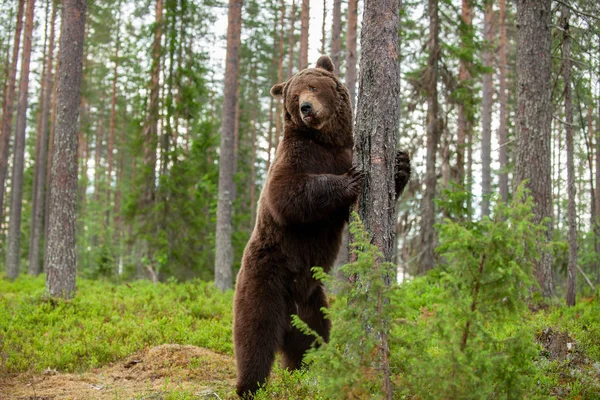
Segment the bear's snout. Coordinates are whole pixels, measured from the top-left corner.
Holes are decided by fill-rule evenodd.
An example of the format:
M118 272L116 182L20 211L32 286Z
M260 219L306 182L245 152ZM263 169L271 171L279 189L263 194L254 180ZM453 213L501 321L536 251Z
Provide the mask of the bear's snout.
M309 102L304 102L303 104L302 102L300 109L303 115L308 115L312 113L313 108L311 103Z

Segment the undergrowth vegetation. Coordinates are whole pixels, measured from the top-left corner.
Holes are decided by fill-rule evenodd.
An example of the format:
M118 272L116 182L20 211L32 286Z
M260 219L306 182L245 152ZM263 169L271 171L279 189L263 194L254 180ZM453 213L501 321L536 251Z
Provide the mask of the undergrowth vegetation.
M537 253L536 238L541 228L531 221L531 200L519 190L510 207L498 205L493 218L475 222L446 220L440 227L439 253L444 265L425 276L390 287L381 284L384 276L394 273L387 265L375 270L372 266L379 253L364 234L359 221L354 221L351 228L358 239L354 246L358 260L342 268L345 274L358 277L359 285L333 281L316 268L315 275L338 288L326 313L333 323L331 341L326 344L315 337L320 347L311 351L306 358L308 369L291 373L276 367L268 383L257 395L258 399L380 399L385 372L381 368L381 332L387 332L391 379L396 399L549 399L600 399L600 297L596 295L580 298L576 307L566 308L559 301L545 303L532 292L532 266ZM78 296L72 301L49 300L44 296L44 279L23 276L12 284L0 279L0 375L49 369L80 372L121 359L143 349L166 343L195 345L231 356L232 291L222 294L210 284L199 281L180 283L173 281L154 285L147 281L119 284L102 281L79 280ZM195 398L193 392L163 392L163 398ZM223 397L232 396L232 383L224 382L217 391ZM308 327L295 317L294 324L309 333ZM204 368L201 362L189 368Z

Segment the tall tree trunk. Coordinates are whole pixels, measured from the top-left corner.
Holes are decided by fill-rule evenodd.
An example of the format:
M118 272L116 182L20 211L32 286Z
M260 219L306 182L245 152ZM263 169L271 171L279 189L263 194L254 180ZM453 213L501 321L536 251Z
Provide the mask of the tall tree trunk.
M342 60L341 41L341 0L333 0L333 15L332 32L330 52L331 52L331 58L333 62L334 66L334 74L339 77L340 65Z
M78 121L82 74L83 45L85 33L86 0L63 0L62 29L60 44L60 58L58 72L57 126L55 134L54 151L50 182L53 187L50 199L50 217L46 250L47 272L46 288L50 295L71 298L76 291L76 224Z
M302 70L308 67L308 42L310 10L310 0L302 0L301 13L301 32L300 41L299 62L298 69Z
M266 171L268 172L270 168L273 150L273 121L274 115L273 110L274 104L273 96L270 96L269 115L268 134L267 143L268 141L267 148L267 154Z
M111 194L113 190L112 187L112 181L114 152L116 121L117 84L118 80L119 54L120 42L120 2L118 3L118 16L116 28L116 38L114 59L111 100L111 104L109 126L109 132L107 154L107 178L106 183L107 225L110 224ZM114 232L118 234L116 230Z
M499 46L498 50L499 56L498 64L499 76L499 87L498 100L500 108L498 135L499 153L499 165L500 169L499 176L499 189L501 201L508 203L508 169L507 148L508 134L507 130L508 110L507 86L508 82L508 50L507 37L506 14L506 0L499 0Z
M561 12L561 26L563 31L562 46L562 68L564 83L565 130L566 135L568 188L568 237L569 247L568 276L566 302L567 306L574 306L576 302L576 285L577 247L576 204L575 197L576 193L575 183L573 137L573 123L572 100L571 87L570 30L569 26L570 12L568 7L563 5Z
M290 12L290 30L288 40L288 62L287 79L289 80L293 75L293 68L294 62L293 63L295 39L294 36L295 25L296 9L296 5L295 0L292 0L292 6Z
M597 219L595 224L596 248L595 247L596 256L600 256L600 101L598 101L597 117L595 137L596 141L595 152L595 193L595 214ZM597 262L595 271L596 275L596 283L600 283L600 262ZM598 53L600 53L600 36L598 39ZM597 76L600 76L600 63L598 66ZM598 92L598 97L600 100L600 86ZM598 0L598 5L600 8L600 0Z
M470 63L465 57L461 57L460 62L458 79L460 87L466 92L468 91L468 101L462 100L458 102L457 140L456 159L456 173L455 180L458 185L463 186L465 178L465 147L467 135L470 135L472 125L473 105L473 96L471 80L471 67ZM472 31L472 20L473 12L471 0L462 0L462 15L461 13L462 22L460 27L461 49L466 52L470 42L473 36Z
M349 0L348 5L348 17L346 37L346 65L345 82L349 92L351 102L354 110L356 99L356 87L357 71L356 67L357 59L357 36L358 14L358 0Z
M366 173L365 184L359 200L358 211L366 229L370 232L373 243L382 251L383 258L377 262L391 262L394 254L396 223L394 178L396 151L396 136L399 128L400 96L399 21L400 0L366 0L365 5L361 43L362 55L360 63L361 74L356 122L354 164ZM392 400L392 392L389 367L389 348L387 340L387 327L379 334L381 341L379 348L381 352L380 367L383 374L383 390L385 398ZM394 277L387 276L385 284L390 285ZM379 300L381 305L381 293L377 293ZM372 267L379 268L379 264Z
M251 138L252 142L251 166L250 181L250 227L253 231L255 225L256 213L256 169L257 143L257 129L258 107L254 107L252 122L252 134ZM258 98L257 103L258 105Z
M225 81L225 88L223 101L219 169L219 181L216 232L215 270L215 284L220 290L224 291L232 287L232 280L233 248L231 239L232 231L232 209L234 184L233 179L233 144L234 136L236 92L238 81L240 38L241 33L243 0L229 0L227 43Z
M539 223L547 218L545 237L541 240L548 244L552 239L552 224L550 220L552 216L552 187L550 155L552 106L551 99L551 0L517 0L517 113L516 117L517 137L515 171L515 183L520 184L523 180L528 179L527 187L531 190L534 201L535 222ZM540 257L535 266L535 274L544 296L548 297L554 295L554 285L552 271L552 254L546 249L540 249Z
M51 169L53 154L53 150L56 122L57 103L58 89L58 80L55 75L52 91L52 96L50 108L50 122L48 144L46 171L46 190L44 202L44 220L45 238L48 234L49 218L49 204L50 194L52 187L50 180L51 178ZM58 74L58 68L60 57L60 45L57 49L56 65L55 67L56 75ZM60 34L62 36L62 27L59 36L59 44L61 40ZM44 253L44 266L47 264L45 260L46 255Z
M325 54L326 32L327 12L327 0L323 0L323 15L321 31L321 48L320 52L321 54Z
M2 114L0 138L0 221L4 208L4 202L6 182L6 176L8 168L8 162L13 113L13 109L16 81L16 74L21 34L23 23L23 17L25 0L19 0L15 32L10 69L7 85L6 95L3 100L2 107Z
M29 74L34 19L34 12L35 0L27 0L23 49L19 87L19 96L17 110L17 119L15 129L15 139L13 165L11 184L11 196L10 219L7 242L6 269L8 279L15 279L19 273L20 251L21 220L23 185L24 163L25 143L28 100Z
M491 182L491 127L492 107L493 85L492 73L488 72L483 74L482 111L482 142L481 146L482 168L482 197L481 208L482 216L489 216L490 208ZM483 66L491 69L493 66L493 56L492 52L493 40L493 32L492 27L494 15L493 4L492 0L487 0L484 18L484 30L485 48L482 56L483 62Z
M284 20L285 14L285 1L283 0L281 2L280 15L280 30L279 39L278 56L277 60L278 69L277 82L283 82L283 69L284 47L284 30L285 24ZM283 104L281 100L277 100L276 105L276 112L274 116L275 120L275 151L277 151L277 147L282 133L282 110Z
M437 182L436 163L436 156L442 130L442 122L439 116L439 109L437 85L439 72L438 67L440 55L438 0L428 0L429 21L430 25L429 29L428 48L429 53L427 69L424 77L427 93L428 112L427 117L427 139L425 187L421 204L421 226L419 268L419 273L423 273L433 268L435 263L434 252L436 241L434 228L435 220L435 213L434 200Z
M36 185L34 185L34 200L36 204L35 211L32 217L31 235L32 239L29 251L29 273L33 275L37 275L41 272L42 266L42 260L40 256L42 234L44 231L45 191L47 170L46 172L48 149L48 142L50 107L52 89L53 85L54 50L55 28L57 9L56 1L52 0L52 14L50 26L50 30L49 47L46 64L46 72L41 111L42 115L41 124L40 147L39 157L36 161L37 179Z

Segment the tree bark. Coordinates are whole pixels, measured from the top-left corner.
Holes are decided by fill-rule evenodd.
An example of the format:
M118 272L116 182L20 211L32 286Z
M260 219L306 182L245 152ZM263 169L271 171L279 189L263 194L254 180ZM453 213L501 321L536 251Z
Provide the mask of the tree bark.
M456 165L456 175L454 178L458 185L463 186L465 178L465 149L466 139L470 134L473 121L473 103L472 96L473 96L471 80L471 65L465 57L461 57L460 62L458 79L460 87L466 92L468 91L469 101L458 101L457 134ZM472 36L472 22L473 12L471 0L462 0L462 9L461 16L462 20L461 33L461 47L463 51L467 51L468 43Z
M44 231L45 191L47 170L46 172L48 149L48 139L51 95L53 84L54 48L56 16L57 14L57 6L56 1L52 0L52 14L50 26L49 43L49 47L46 64L46 72L41 111L42 115L41 124L40 147L39 157L36 161L37 179L36 185L34 185L34 200L36 204L35 211L32 217L31 236L31 245L29 251L29 273L32 275L37 275L42 271L41 244L42 234Z
M223 100L219 171L219 181L217 215L216 232L215 277L215 284L220 290L224 291L232 287L232 274L233 250L231 238L232 228L233 178L233 148L235 117L235 95L238 82L239 56L243 0L229 0L227 43L225 81L225 88Z
M358 14L358 0L349 0L348 5L348 22L346 36L346 68L345 79L353 109L355 108L356 98L356 89L357 71L356 67L357 59L357 36Z
M302 0L301 13L301 28L300 43L299 60L298 69L301 70L308 68L308 38L309 32L310 4L310 0Z
M570 11L567 6L562 6L561 15L561 26L563 31L562 46L562 67L564 83L565 131L566 135L567 158L568 194L568 239L569 245L568 276L566 302L567 306L574 306L576 302L576 271L578 252L577 245L576 202L575 197L576 193L575 183L573 137L573 123L572 100L571 86L570 31L569 27Z
M391 262L394 254L396 225L394 172L396 155L396 136L399 128L400 96L399 26L400 0L367 0L365 4L361 43L362 55L360 63L361 71L356 121L354 164L366 173L363 191L359 197L358 212L375 245L382 251L383 259L378 262ZM380 348L381 353L380 366L383 373L383 390L385 398L392 399L392 392L389 367L389 348L387 342L387 333L385 329L379 335L381 339ZM394 277L387 276L385 284L390 285ZM372 267L379 268L379 264Z
M547 229L542 240L545 244L552 240L552 188L550 156L552 105L551 100L551 0L517 0L517 108L516 119L517 137L515 171L515 184L519 184L524 180L528 180L527 186L531 191L534 201L535 222L539 223L547 219L544 223ZM535 266L535 274L544 296L548 297L554 295L554 285L552 271L552 255L546 248L540 248L540 257Z
M290 31L288 41L288 54L289 52L288 64L287 79L289 80L293 75L293 63L295 39L294 36L295 25L296 9L296 5L295 0L292 0L292 6L290 10Z
M482 168L482 195L481 210L482 216L489 216L490 210L491 180L491 128L492 110L493 80L492 73L488 72L483 74L482 84L483 88L482 97L482 142L481 146ZM489 68L493 68L493 56L492 52L493 42L493 32L492 27L494 15L493 2L488 0L486 6L484 18L484 32L485 46L482 58L484 67Z
M85 35L86 0L63 0L62 29L60 44L60 56L58 72L57 124L55 136L53 161L51 171L51 180L50 215L48 237L46 250L47 272L46 288L50 295L70 298L75 294L77 261L76 252L76 223L78 122L82 75L83 44Z
M325 54L326 33L327 7L327 0L323 0L323 15L321 31L321 48L320 52L321 54Z
M17 66L23 19L25 0L19 0L14 39L11 62L7 86L6 95L3 100L2 107L2 114L0 138L0 220L4 209L4 202L6 182L6 176L8 168L8 162L13 113L13 109L15 90Z
M331 49L330 47L331 54L331 58L333 62L334 66L334 75L339 76L340 69L340 65L342 60L341 39L341 0L333 0L333 21L332 26Z
M6 268L7 278L13 280L19 275L20 253L21 219L23 187L24 161L26 131L28 98L30 60L32 44L32 37L34 21L34 12L35 0L27 0L25 19L25 27L21 69L19 87L19 96L17 110L17 119L15 129L15 139L12 176L11 181L11 195L10 218L7 242Z
M499 0L499 46L498 50L499 56L498 64L499 76L499 88L498 99L500 110L498 134L499 154L499 165L500 169L499 176L499 189L501 201L508 203L508 169L507 148L508 134L507 130L508 110L507 111L508 103L507 89L508 79L508 52L507 37L506 14L506 0Z
M419 266L419 273L424 273L433 268L435 263L434 252L436 241L434 228L435 220L435 211L434 200L437 182L436 163L436 156L442 129L442 124L439 115L439 109L437 85L439 72L438 67L440 55L438 0L428 0L429 21L430 25L429 29L428 48L429 53L427 69L423 78L426 86L428 107L427 120L427 138L425 188L421 204L421 226Z
M118 73L119 59L120 37L120 1L118 4L119 8L118 12L119 14L116 27L116 38L114 59L113 72L110 115L109 126L109 132L107 152L107 169L106 192L107 216L107 224L110 224L110 218L112 183L113 166L116 123L116 111L117 93Z

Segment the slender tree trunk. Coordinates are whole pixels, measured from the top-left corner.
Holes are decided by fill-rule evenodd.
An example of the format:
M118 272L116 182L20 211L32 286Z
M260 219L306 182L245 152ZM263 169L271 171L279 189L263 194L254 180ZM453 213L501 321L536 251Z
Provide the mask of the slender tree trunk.
M290 13L290 31L288 39L288 62L287 79L289 80L293 75L293 68L294 62L293 63L295 39L294 36L295 25L296 9L296 5L295 0L292 0L292 5Z
M250 185L250 227L252 231L255 225L256 213L256 167L257 145L257 129L258 107L254 107L252 123L252 147L251 162ZM258 105L258 98L257 103Z
M310 0L302 0L301 13L301 33L300 40L299 63L299 70L302 70L308 67L308 42L310 10Z
M49 219L49 204L50 194L52 187L50 180L51 178L51 168L53 156L53 149L56 123L58 78L57 78L60 55L60 46L58 46L57 51L56 64L55 68L56 74L53 84L50 111L50 122L48 144L46 172L46 192L44 202L44 226L45 232L44 236L47 237L48 233ZM62 36L62 27L59 35L59 44L61 40L60 34ZM45 253L44 256L44 266L47 264L45 260ZM62 20L60 25L62 26Z
M49 231L46 249L47 255L47 277L46 288L50 295L70 298L75 294L77 261L76 254L76 209L77 187L77 141L79 109L82 73L83 44L85 35L86 0L63 0L62 32L60 43L60 58L58 72L57 126L55 135L54 154L51 171L52 177L50 181L53 187L50 199L50 212Z
M283 69L284 47L284 30L285 24L284 20L285 14L285 4L284 0L281 1L280 18L280 30L279 39L278 56L277 60L278 64L278 74L277 76L278 82L283 82ZM275 151L277 151L277 146L279 142L280 138L282 134L282 110L283 104L281 100L277 100L276 104L275 123Z
M394 254L396 222L394 173L395 169L396 136L399 128L400 96L399 21L400 0L367 0L365 4L361 43L362 55L360 65L361 72L356 121L354 164L366 173L365 184L358 205L359 214L366 228L372 236L372 242L382 251L383 259L378 262L391 262ZM388 332L386 328L379 334L381 339L380 348L381 354L380 365L383 376L383 393L386 399L392 399L392 391L389 367L389 347L387 341ZM385 284L390 285L394 277L387 276Z
M457 140L456 159L456 173L455 180L460 186L464 185L465 175L465 148L466 138L470 133L472 125L473 103L473 97L470 71L471 65L463 56L460 61L458 80L461 87L469 93L468 100L462 100L458 102ZM462 15L461 13L462 23L460 28L461 38L461 47L465 52L472 37L472 20L473 12L471 0L462 0Z
M498 50L499 56L498 64L499 76L499 87L498 100L500 108L500 115L498 133L499 155L499 165L500 169L499 176L499 189L501 201L508 203L508 169L507 148L508 134L507 130L508 110L507 86L508 82L508 55L506 16L506 0L499 0L499 46Z
M596 141L595 152L595 179L596 183L595 188L595 214L597 219L595 224L596 248L595 247L596 256L600 256L600 101L598 101L597 117L595 137ZM595 274L596 276L596 283L600 283L600 262L597 262ZM598 53L600 53L600 36L598 39ZM600 76L600 65L598 65L597 76ZM600 86L598 92L598 97L600 100ZM598 5L600 8L600 1L598 1Z
M548 244L552 239L552 202L550 153L552 108L551 97L551 0L517 0L517 24L518 28L517 41L517 113L516 117L517 133L517 152L515 166L515 183L519 184L526 178L534 200L535 222L541 222L547 218L545 237L541 240ZM552 269L553 255L546 249L540 249L540 259L536 262L535 273L544 296L552 296L554 292Z
M332 26L331 49L331 58L334 64L334 74L339 77L340 65L342 60L341 39L341 0L333 0L333 21Z
M563 31L562 50L562 68L564 83L565 130L566 135L568 188L568 223L569 227L568 234L569 250L568 271L568 276L566 302L567 306L574 306L576 302L576 286L577 246L576 205L575 197L576 193L575 183L573 139L573 118L572 105L571 82L570 37L570 30L569 26L570 12L568 6L562 6L561 15L561 26Z
M320 52L321 54L325 54L326 32L327 12L327 0L323 0L323 15L321 31L321 48Z
M483 74L482 113L482 143L481 147L482 161L482 197L481 208L482 216L489 216L490 208L491 182L491 127L492 107L493 85L492 72ZM492 27L494 15L493 4L492 0L487 0L484 18L484 27L485 49L482 58L484 67L492 68L493 64L493 56L492 52L493 40L493 32Z
M347 18L348 22L346 36L346 67L345 80L349 93L351 102L354 110L356 99L356 89L357 71L356 67L357 59L357 36L358 14L358 0L348 0L348 16Z
M25 146L27 115L30 59L32 44L32 39L34 20L34 12L35 0L27 0L27 4L25 18L25 29L20 78L19 87L19 95L17 111L17 119L15 129L15 139L13 165L11 184L11 195L10 220L7 241L6 270L8 279L14 279L19 275L20 253L21 221Z
M114 151L116 124L116 113L117 91L119 59L120 37L120 2L118 3L119 10L117 11L119 15L115 29L116 29L116 38L114 60L112 85L111 102L107 155L107 178L106 182L107 226L110 222L111 196L112 190L112 182Z
M223 102L219 170L219 180L216 235L215 270L215 284L220 290L224 291L231 288L233 279L232 274L233 250L231 238L232 226L233 180L233 148L235 117L235 95L238 81L240 38L241 33L243 0L230 0L229 4L226 60L225 83L225 89Z
M47 170L46 172L48 149L48 139L51 95L53 84L54 48L55 28L57 10L57 2L52 0L52 15L50 29L49 47L46 65L47 70L46 73L41 112L42 112L40 143L40 152L39 157L36 161L36 170L39 170L37 185L34 185L34 193L36 205L34 214L32 218L32 225L31 232L32 240L29 252L29 273L33 275L37 275L42 271L41 244L42 234L44 231L45 191Z
M268 172L270 168L273 150L273 121L274 115L273 111L274 101L273 96L270 96L269 114L268 135L267 156L266 171Z
M439 109L437 85L439 72L438 67L440 55L438 0L428 0L429 19L430 25L429 31L428 46L429 55L427 69L424 78L427 89L428 112L427 117L427 138L425 188L421 204L421 226L419 266L419 272L423 273L433 268L435 263L434 252L436 240L434 228L435 220L435 213L434 200L437 182L436 163L436 156L442 129L442 123L439 117Z
M23 23L23 17L25 0L19 0L15 32L10 69L7 85L6 95L3 100L2 107L2 114L0 138L0 221L4 208L4 202L6 182L6 176L8 168L8 162L13 113L13 109L16 81L16 74L21 34Z
M105 114L104 109L101 109L96 117L97 121L97 125L95 131L94 160L94 202L99 205L100 199L101 185L100 185L102 176L101 172L102 166L102 159L103 145L105 133L104 116ZM104 104L104 99L101 99L101 104Z

